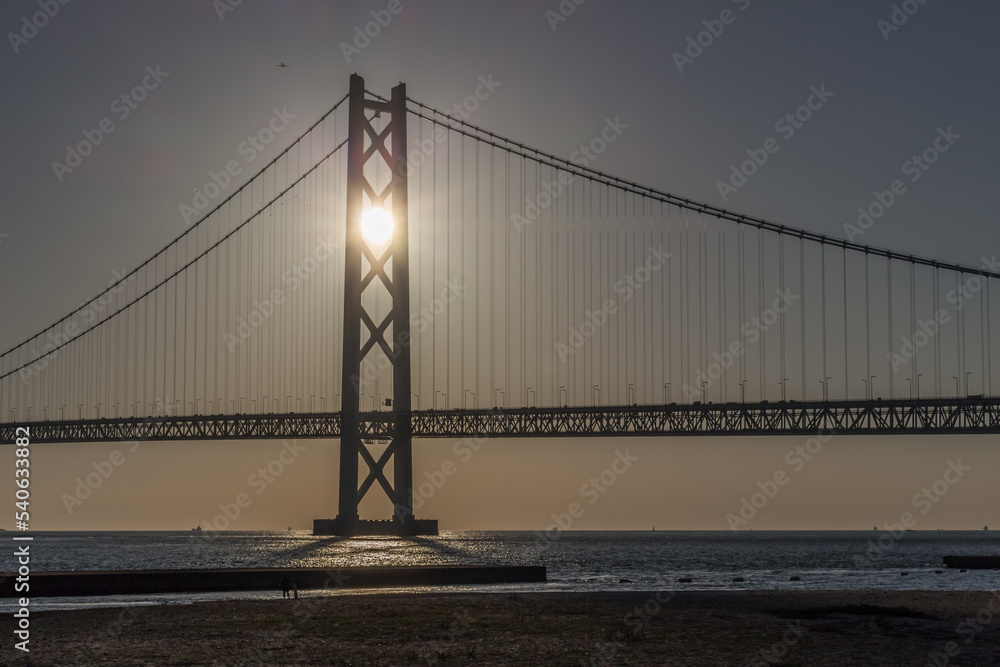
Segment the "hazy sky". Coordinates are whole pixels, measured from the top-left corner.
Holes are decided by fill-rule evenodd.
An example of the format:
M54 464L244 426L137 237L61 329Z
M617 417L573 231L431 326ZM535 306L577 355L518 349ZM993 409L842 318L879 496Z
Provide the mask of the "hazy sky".
M900 13L891 2L626 2L402 0L398 14L385 13L393 2L188 1L70 2L36 28L26 26L46 2L11 0L0 5L3 146L0 227L0 348L5 350L50 324L107 285L115 272L133 268L184 230L177 207L280 108L296 117L258 159L264 165L346 93L349 74L359 72L378 93L404 80L411 96L439 108L451 107L490 75L503 85L476 111L473 123L567 158L605 117L621 116L631 127L601 158L601 169L672 193L841 238L857 212L903 173L903 164L949 128L960 137L861 239L864 243L971 265L1000 250L1000 229L992 221L1000 135L996 130L1000 49L994 36L1000 9L994 2L899 2L915 13ZM914 512L919 528L1000 526L999 456L996 437L835 439L802 465L794 452L807 438L724 438L492 441L477 451L451 442L416 441L415 485L452 459L458 469L416 514L439 519L442 529L543 529L576 501L585 509L572 528L726 529L726 517L780 469L790 478L746 528L869 528ZM278 457L283 443L214 443L40 446L33 450L33 526L40 529L184 528L207 523L242 491L254 499L232 528L309 527L313 518L335 515L337 443L310 441L272 482L261 485L254 472ZM776 131L775 122L806 101L815 87L833 94L742 189L722 200L717 182ZM107 116L115 126L72 173L56 172L52 164ZM122 456L110 477L69 513L64 499L116 449ZM596 497L582 488L627 451L638 460ZM913 502L958 460L969 468L937 503ZM364 48L346 47L373 14L392 18ZM145 81L149 92L133 109L113 100ZM3 471L13 470L13 450L5 447ZM7 474L0 487L13 492Z

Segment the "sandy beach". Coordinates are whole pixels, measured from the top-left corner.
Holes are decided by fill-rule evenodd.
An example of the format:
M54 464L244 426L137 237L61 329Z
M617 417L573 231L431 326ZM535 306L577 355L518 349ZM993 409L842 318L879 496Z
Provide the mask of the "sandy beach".
M42 612L33 615L30 659L5 645L3 663L19 665L535 665L777 665L984 666L1000 664L1000 593L903 591L773 592L724 592L565 594L403 594L383 593L343 596L304 596L297 600L231 601L135 608Z

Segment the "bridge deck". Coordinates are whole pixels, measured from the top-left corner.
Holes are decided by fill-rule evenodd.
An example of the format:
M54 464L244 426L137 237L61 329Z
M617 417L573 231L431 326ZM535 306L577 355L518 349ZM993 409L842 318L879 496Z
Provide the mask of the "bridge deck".
M412 412L413 438L510 437L587 437L729 435L812 435L831 432L839 435L1000 434L1000 397L971 397L900 400L683 404L581 407L501 408L475 410L429 410ZM341 413L190 416L52 421L0 424L0 444L14 444L16 427L30 427L31 443L70 443L136 441L183 441L241 439L339 438ZM363 438L388 440L392 435L393 412L362 413Z

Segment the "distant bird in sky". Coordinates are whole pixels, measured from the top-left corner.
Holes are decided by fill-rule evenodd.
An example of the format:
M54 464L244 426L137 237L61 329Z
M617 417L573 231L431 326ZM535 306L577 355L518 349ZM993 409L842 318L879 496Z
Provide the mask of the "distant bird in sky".
M283 62L282 62L278 64L277 67L284 68L290 67L288 65Z

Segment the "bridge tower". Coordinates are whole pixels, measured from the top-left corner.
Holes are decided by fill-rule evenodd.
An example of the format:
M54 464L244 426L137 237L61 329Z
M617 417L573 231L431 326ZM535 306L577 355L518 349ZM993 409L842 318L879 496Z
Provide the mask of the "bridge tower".
M412 485L411 369L409 314L408 212L406 151L407 143L406 90L402 83L393 88L389 102L367 97L364 79L355 73L350 80L347 161L344 328L339 491L339 512L337 518L314 520L314 535L437 535L437 520L418 520L413 516ZM361 407L362 364L369 355L376 356L381 349L392 366L393 388L392 413L382 413L391 420L390 441L377 460L362 436L364 431ZM359 503L377 482L395 507L392 520L361 520L358 511ZM366 212L377 207L391 215L391 237L383 243L370 242L363 232ZM361 297L366 288L381 281L392 300L388 315L379 323L365 308ZM389 183L378 193L364 170L371 160L380 160L390 175ZM390 118L380 133L368 118L369 110ZM365 479L359 486L359 463L363 459L369 469ZM391 484L385 469L391 457L394 466ZM370 332L365 344L361 342L362 325ZM385 338L391 327L391 341Z

